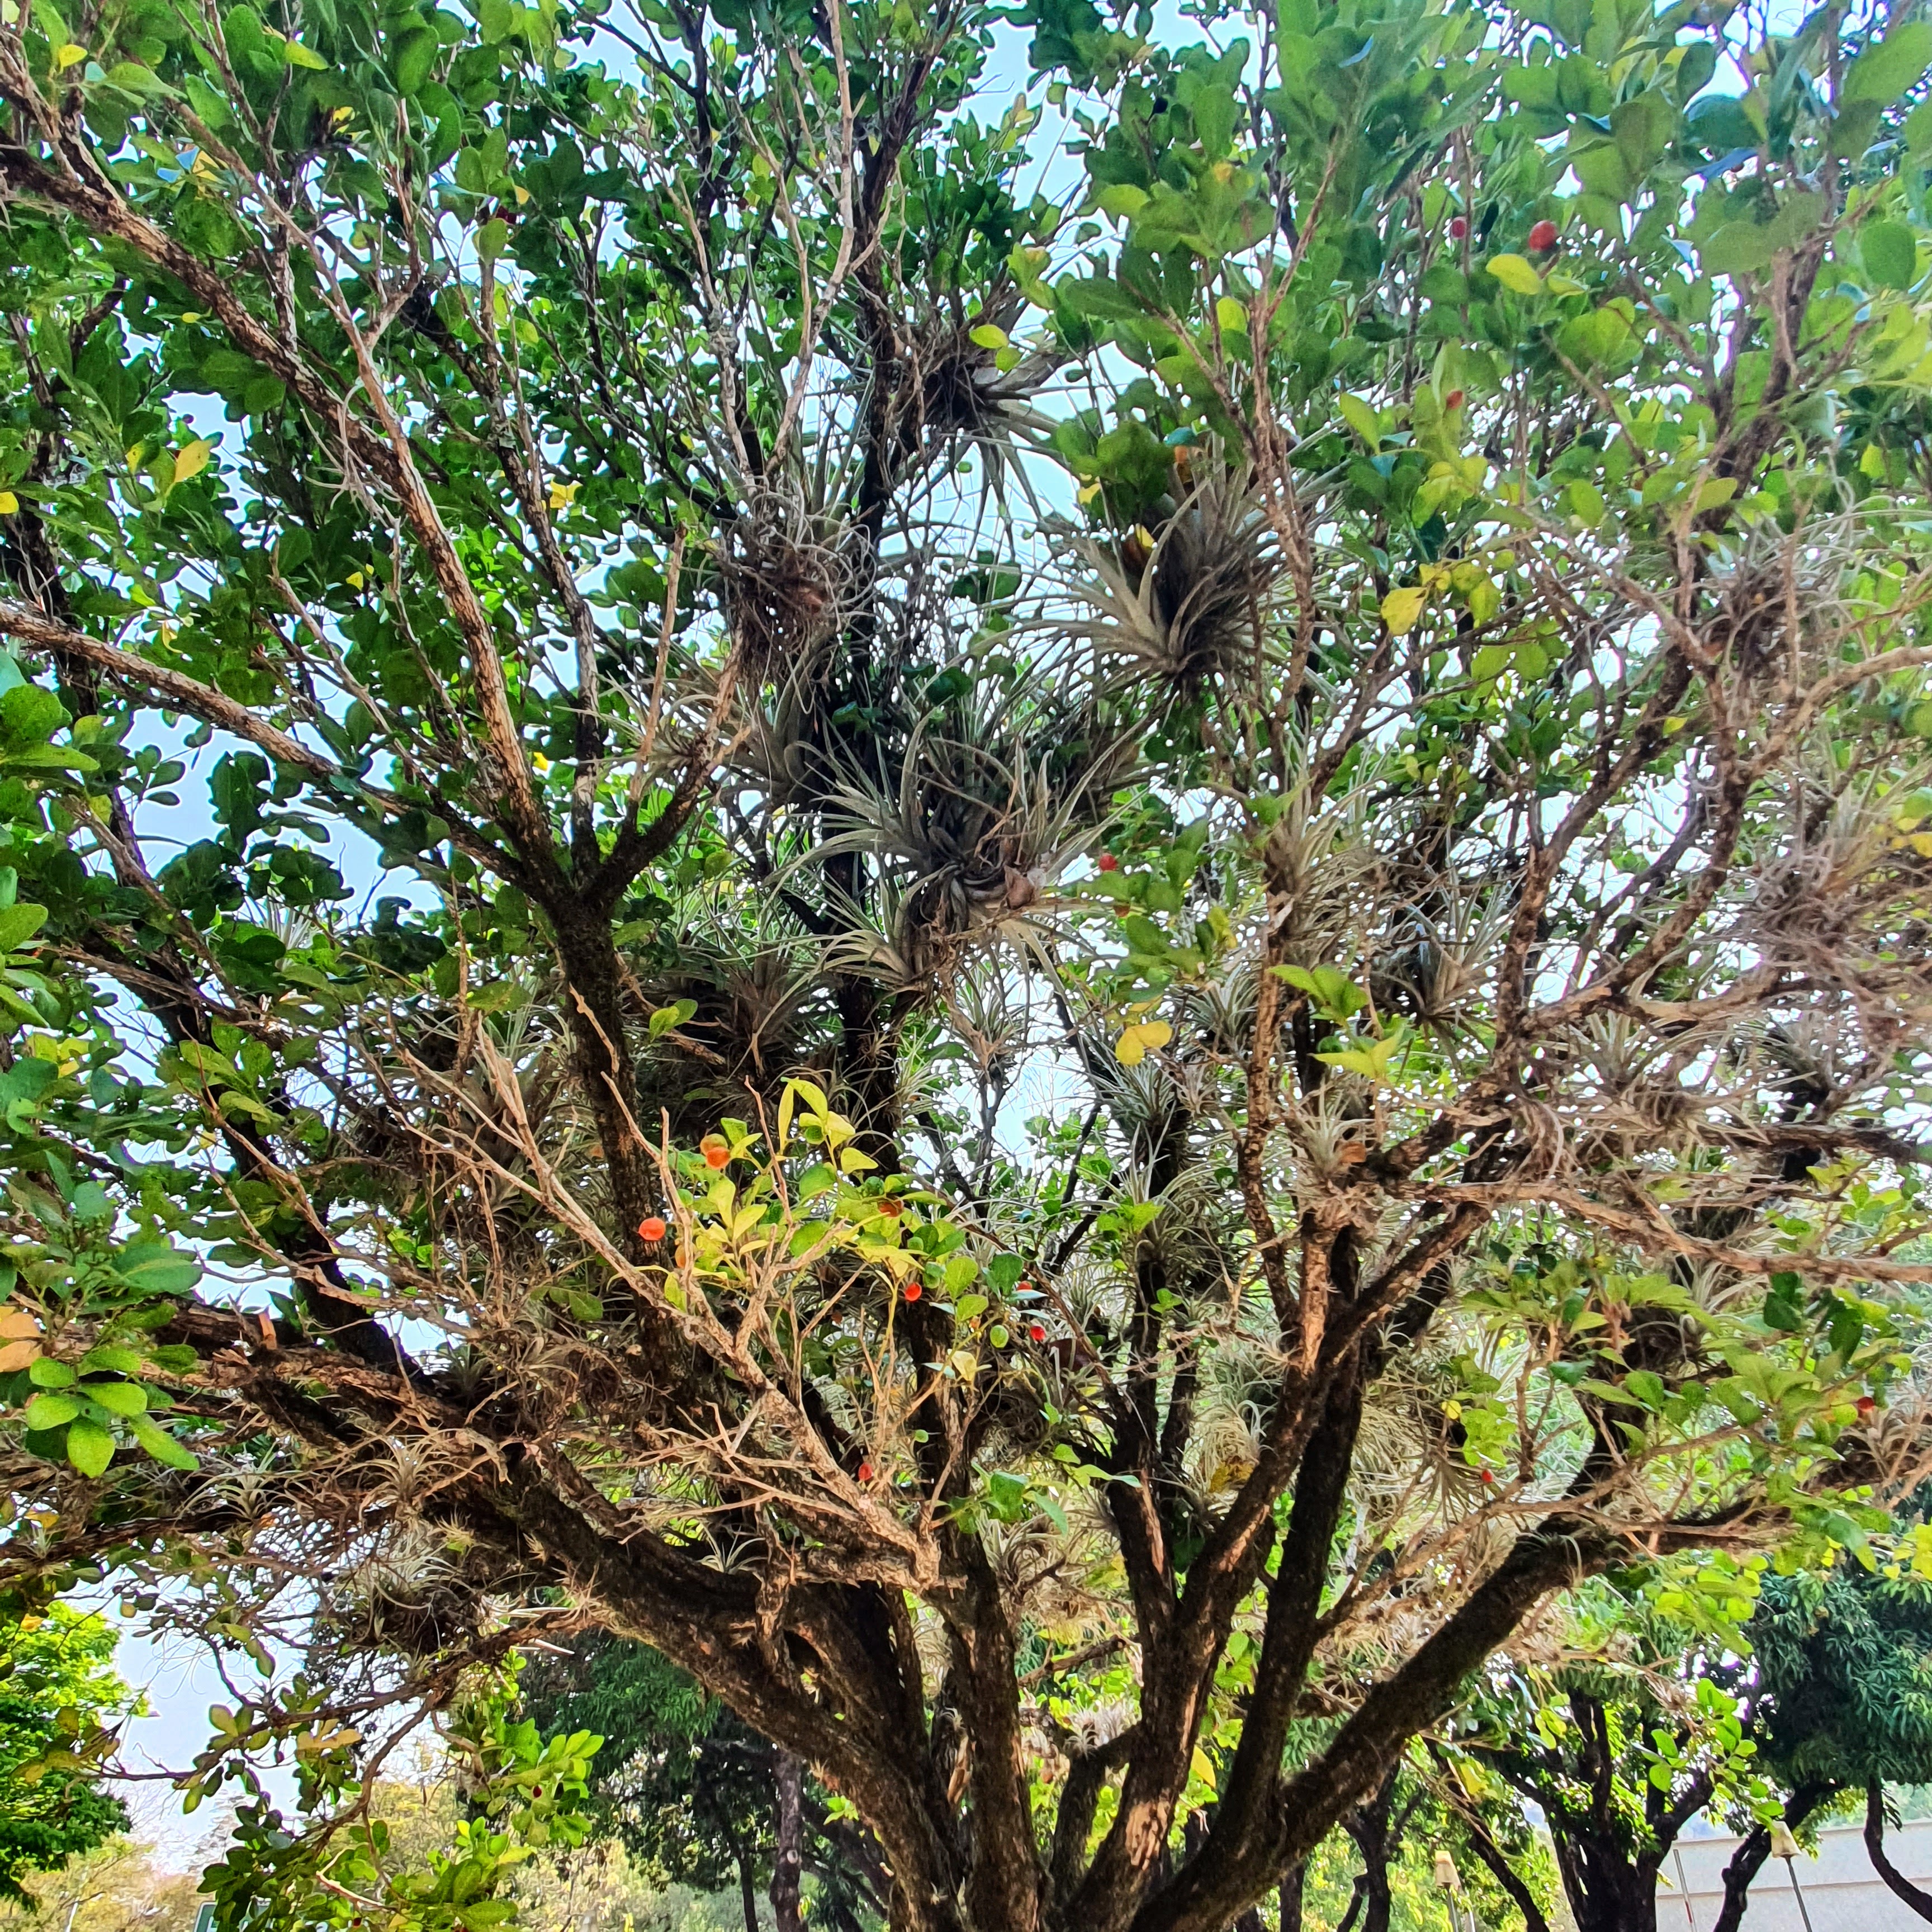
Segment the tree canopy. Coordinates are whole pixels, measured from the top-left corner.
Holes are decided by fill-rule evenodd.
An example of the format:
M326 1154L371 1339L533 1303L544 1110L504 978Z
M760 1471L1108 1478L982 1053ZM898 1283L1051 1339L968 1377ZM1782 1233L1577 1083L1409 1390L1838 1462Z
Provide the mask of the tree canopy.
M1218 1932L1294 1871L1561 1591L1612 1572L1696 1632L1732 1628L1762 1555L1862 1548L1922 1468L1932 688L1926 628L1928 22L1915 7L1826 6L1788 24L1702 0L1306 0L1106 16L1087 0L594 0L5 2L0 21L0 569L7 1482L0 1581L26 1609L104 1567L140 1610L302 1670L221 1710L197 1794L286 1749L326 1810L400 1730L524 1645L596 1624L652 1646L824 1782L888 1879L894 1932ZM500 1805L539 1833L589 1746L479 1742ZM313 1856L261 1797L223 1912ZM476 1886L512 1849L478 1822Z
M0 1630L0 1897L26 1903L25 1877L56 1870L128 1828L130 1816L121 1797L100 1787L101 1764L85 1750L91 1732L134 1713L141 1700L112 1670L116 1634L101 1619L57 1606L48 1618L20 1621Z

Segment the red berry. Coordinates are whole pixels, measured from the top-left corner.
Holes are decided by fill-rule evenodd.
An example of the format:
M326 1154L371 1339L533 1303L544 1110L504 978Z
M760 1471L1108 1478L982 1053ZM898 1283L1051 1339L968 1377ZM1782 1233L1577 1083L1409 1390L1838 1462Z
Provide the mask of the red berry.
M1858 1414L1862 1419L1868 1418L1875 1412L1877 1406L1875 1399L1868 1395L1858 1398L1856 1405Z
M1467 218L1460 214L1452 218L1449 224L1449 233L1452 238L1460 241L1468 235L1468 224Z
M1111 852L1102 852L1098 860L1098 868L1102 873L1111 873L1118 870L1120 862L1117 856Z
M1462 406L1465 393L1460 388L1450 392L1443 398L1444 410L1453 411Z
M1030 1339L1035 1343L1043 1342L1046 1338L1046 1331L1042 1324L1036 1323L1030 1324L1028 1333Z
M1558 242L1557 225L1552 220L1545 219L1535 223L1529 232L1527 244L1532 251L1536 253L1546 252L1556 248Z
M922 1294L922 1286L918 1281L914 1281L908 1284L904 1292L904 1299L909 1303L917 1302Z
M872 1480L874 1474L873 1466L868 1460L861 1462L857 1472L858 1480L862 1483L869 1483Z
M1492 1484L1495 1480L1492 1472L1487 1469L1484 1469L1480 1473L1480 1480L1485 1486Z
M668 1231L667 1222L662 1216L653 1215L646 1217L639 1223L638 1232L645 1241L655 1243L663 1239Z

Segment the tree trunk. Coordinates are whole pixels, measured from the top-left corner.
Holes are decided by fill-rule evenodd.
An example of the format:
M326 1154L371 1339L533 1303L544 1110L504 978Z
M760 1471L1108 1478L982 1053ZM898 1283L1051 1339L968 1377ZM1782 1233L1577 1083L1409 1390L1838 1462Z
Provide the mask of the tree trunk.
M1280 1889L1279 1932L1301 1932L1304 1912L1304 1894L1306 1869L1305 1864L1298 1864L1284 1876Z
M1611 1844L1594 1848L1572 1848L1584 1854L1562 1861L1566 1892L1577 1932L1658 1932L1657 1895L1658 1865L1648 1859L1632 1862L1618 1845Z
M1890 1890L1922 1919L1932 1923L1932 1897L1914 1886L1892 1864L1883 1847L1885 1821L1882 1783L1875 1779L1868 1784L1864 1841L1873 1865Z
M1724 1900L1712 1932L1738 1932L1747 1906L1748 1891L1770 1854L1770 1834L1767 1827L1756 1826L1744 1838L1723 1874ZM1796 1786L1785 1808L1785 1822L1794 1830L1842 1787L1834 1783L1819 1782Z
M753 1870L748 1852L742 1845L734 1842L733 1850L739 1874L741 1905L747 1932L760 1932Z
M1364 1868L1360 1881L1365 1909L1361 1932L1389 1932L1392 1908L1392 1895L1388 1869L1394 1850L1390 1823L1396 1775L1392 1770L1376 1795L1345 1820L1345 1826L1364 1859Z
M781 1750L776 1755L774 1772L777 1798L776 1842L770 1892L777 1932L805 1932L800 1901L802 1862L802 1800L803 1766L799 1757Z
M1463 1810L1460 1806L1456 1808L1473 1851L1522 1915L1526 1932L1551 1932L1549 1924L1533 1893L1512 1866L1488 1829L1473 1812Z

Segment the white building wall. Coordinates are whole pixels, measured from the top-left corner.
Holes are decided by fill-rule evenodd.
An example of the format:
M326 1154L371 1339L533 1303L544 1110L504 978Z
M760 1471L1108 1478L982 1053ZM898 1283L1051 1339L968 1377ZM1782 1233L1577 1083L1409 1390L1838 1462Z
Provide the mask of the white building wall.
M1892 1893L1871 1867L1863 1841L1862 1822L1844 1822L1820 1828L1816 1858L1801 1854L1790 1869L1778 1858L1768 1860L1751 1886L1744 1924L1749 1932L1804 1932L1804 1921L1791 1882L1794 1874L1814 1932L1923 1932L1926 1923ZM1733 1836L1680 1840L1682 1884L1676 1856L1667 1860L1659 1893L1658 1932L1712 1932L1723 1900L1722 1874L1739 1840ZM1932 1893L1932 1820L1908 1822L1886 1832L1886 1849L1894 1866L1919 1888Z

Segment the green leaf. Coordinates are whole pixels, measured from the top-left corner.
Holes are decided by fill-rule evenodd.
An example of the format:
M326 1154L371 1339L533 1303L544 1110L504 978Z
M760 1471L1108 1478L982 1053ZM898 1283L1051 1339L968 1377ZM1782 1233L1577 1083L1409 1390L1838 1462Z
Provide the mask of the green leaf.
M1718 229L1699 246L1701 264L1708 274L1730 276L1759 273L1769 266L1776 251L1776 238L1770 226L1748 220L1727 224Z
M406 34L394 52L392 69L398 92L406 98L415 97L426 83L433 69L440 46L436 33L427 28L418 28Z
M28 1405L22 1418L28 1428L34 1430L51 1430L70 1423L80 1414L80 1402L74 1396L65 1394L43 1394L34 1397Z
M0 952L11 952L41 929L48 916L47 908L39 904L23 903L0 908Z
M98 1346L88 1351L81 1359L78 1366L82 1372L108 1372L129 1376L138 1376L142 1366L142 1358L133 1349L110 1345Z
M116 1270L123 1280L145 1294L177 1295L190 1291L201 1278L202 1266L192 1256L164 1241L146 1240L131 1244L116 1257Z
M147 1393L140 1383L127 1381L82 1382L78 1392L112 1414L124 1418L146 1413L148 1405Z
M653 1040L661 1037L666 1033L686 1024L694 1016L697 1010L697 1001L685 998L670 1005L656 1009L650 1015L649 1025L650 1036Z
M1337 397L1337 406L1343 418L1372 452L1380 448L1381 428L1378 414L1368 403L1346 391Z
M289 66L310 70L327 71L330 64L325 58L292 38L284 40L282 49L283 58Z
M1359 1074L1377 1084L1393 1084L1393 1063L1406 1041L1406 1024L1398 1022L1382 1039L1361 1042L1348 1048L1320 1052L1316 1057L1324 1063Z
M100 1477L111 1462L114 1451L113 1438L107 1429L99 1424L83 1418L72 1421L67 1431L66 1451L68 1460L80 1473L91 1478Z
M1924 75L1932 59L1932 23L1919 20L1896 28L1880 42L1862 53L1845 76L1840 98L1844 104L1870 99L1888 104L1902 96Z
M1911 227L1899 221L1881 220L1868 223L1861 232L1859 244L1861 257L1870 280L1876 286L1901 290L1910 289L1918 279L1916 239Z
M1793 1272L1780 1272L1772 1274L1763 1309L1763 1318L1768 1326L1784 1332L1796 1332L1804 1325L1802 1279Z

